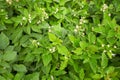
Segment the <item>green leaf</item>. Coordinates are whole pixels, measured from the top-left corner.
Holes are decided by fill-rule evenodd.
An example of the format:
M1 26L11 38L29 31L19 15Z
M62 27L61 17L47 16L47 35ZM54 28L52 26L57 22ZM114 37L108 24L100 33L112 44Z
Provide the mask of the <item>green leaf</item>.
M94 73L96 73L97 69L97 60L95 58L91 58L89 61L90 66Z
M115 32L113 30L109 30L107 37L107 38L114 37L115 36Z
M23 78L24 74L25 73L17 73L14 78L14 80L21 80Z
M107 68L107 74L113 73L115 69L115 67L111 66Z
M52 59L52 55L50 54L43 54L42 57L43 62L44 66L46 66L50 63Z
M85 49L88 45L85 41L81 41L80 43L80 47L83 49Z
M49 33L48 34L50 41L54 42L55 41L57 40L57 36L56 38L55 34Z
M25 27L24 28L25 33L30 34L31 32L31 27L29 26Z
M80 48L76 48L76 50L72 51L77 55L81 55L82 53L82 49Z
M103 68L107 67L108 63L108 59L105 53L102 53L102 57L101 66Z
M72 43L74 44L75 38L73 35L68 35L69 38Z
M9 44L9 40L7 36L3 33L1 33L0 36L0 49L5 49Z
M68 49L64 46L63 45L59 45L58 47L57 45L58 52L62 55L68 55L69 53Z
M85 72L84 74L84 69L81 69L79 75L80 79L83 80L84 80Z
M34 72L34 73L26 75L24 80L40 80L39 77L40 76L38 72Z
M60 66L60 70L62 70L66 68L68 63L68 59L67 59L63 61L62 60Z
M13 51L6 51L4 55L3 54L3 59L7 61L11 61L15 59L17 56L17 52Z
M88 35L88 39L90 43L94 43L96 41L96 37L91 31Z
M5 30L7 28L5 26L0 24L0 31Z
M26 66L25 66L22 64L14 64L13 67L14 70L18 72L27 72Z
M0 80L7 80L2 76L0 75Z
M97 78L97 80L100 79L101 79L101 75L100 74L96 74L91 77L96 80Z
M62 70L58 70L56 71L55 71L52 73L56 76L58 76L66 74L66 71Z
M13 32L13 33L11 37L13 43L15 43L15 42L19 41L20 37L21 38L23 30L21 29L23 28L18 28L14 31Z

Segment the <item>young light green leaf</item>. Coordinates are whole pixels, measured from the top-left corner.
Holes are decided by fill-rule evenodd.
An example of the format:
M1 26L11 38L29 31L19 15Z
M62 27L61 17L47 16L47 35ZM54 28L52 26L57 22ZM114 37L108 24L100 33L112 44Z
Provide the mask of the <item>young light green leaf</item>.
M82 53L82 49L80 48L76 48L76 50L72 51L77 55L81 55Z
M3 59L7 61L10 61L15 59L17 55L17 52L13 51L6 51L4 55L3 54Z
M7 36L3 33L1 33L0 36L0 49L5 49L9 44L9 40Z
M44 66L46 66L50 63L52 59L52 55L50 54L43 54L42 57L43 62Z
M50 41L54 42L55 40L56 42L57 38L54 34L50 33L48 33L48 34Z
M68 59L67 59L63 61L62 61L60 65L60 70L62 70L66 68L68 63Z
M73 35L68 35L69 38L72 43L74 44L75 38Z
M57 46L57 47L59 54L64 55L68 55L69 53L68 49L64 46L62 45L61 45Z
M53 72L55 76L58 76L66 74L66 71L62 70L57 70Z
M14 70L18 72L27 72L26 66L22 64L14 64L13 67Z
M105 53L102 53L102 57L101 66L103 68L107 67L108 63L108 59Z

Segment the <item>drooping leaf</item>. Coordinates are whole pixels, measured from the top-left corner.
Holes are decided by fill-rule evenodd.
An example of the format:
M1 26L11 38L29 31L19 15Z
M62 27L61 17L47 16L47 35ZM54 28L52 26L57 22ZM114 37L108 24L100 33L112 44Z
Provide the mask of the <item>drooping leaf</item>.
M1 33L0 36L0 49L5 49L9 44L9 38L3 33Z
M102 53L102 57L101 66L103 68L107 67L108 63L108 59L106 55L107 54Z
M42 57L43 62L44 66L46 66L50 63L52 59L52 55L50 54L43 54Z
M94 73L96 73L97 69L97 60L95 58L91 58L89 61L90 66Z
M84 74L84 69L81 69L79 75L80 79L83 80L84 80L85 72Z

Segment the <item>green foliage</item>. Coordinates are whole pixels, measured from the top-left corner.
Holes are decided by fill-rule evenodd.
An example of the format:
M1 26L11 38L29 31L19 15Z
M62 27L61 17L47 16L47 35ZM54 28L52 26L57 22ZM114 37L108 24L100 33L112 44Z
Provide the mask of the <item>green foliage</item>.
M120 20L120 0L0 0L0 80L119 80L120 78Z

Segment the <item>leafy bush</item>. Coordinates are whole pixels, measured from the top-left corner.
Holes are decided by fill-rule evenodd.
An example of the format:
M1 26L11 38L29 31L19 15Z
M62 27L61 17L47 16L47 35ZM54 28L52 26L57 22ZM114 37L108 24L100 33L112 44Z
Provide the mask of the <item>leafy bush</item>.
M120 0L5 0L0 0L0 80L119 80L120 78L120 20Z

